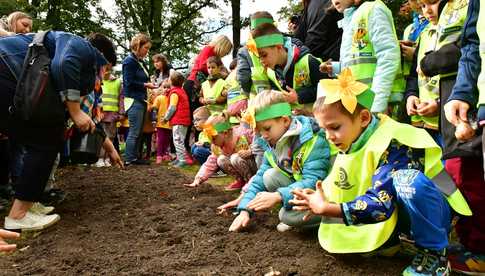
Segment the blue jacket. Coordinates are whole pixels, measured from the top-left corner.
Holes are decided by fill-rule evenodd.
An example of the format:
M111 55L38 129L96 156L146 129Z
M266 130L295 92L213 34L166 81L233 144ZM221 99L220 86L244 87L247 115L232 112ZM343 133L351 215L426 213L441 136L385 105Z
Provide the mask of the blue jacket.
M462 42L461 55L456 82L451 95L447 101L456 100L464 101L470 104L470 106L475 106L478 101L478 90L477 86L478 76L481 71L481 61L479 51L480 40L477 33L476 26L480 9L480 0L469 0L468 16L465 22L462 35Z
M137 57L131 52L124 60L122 65L123 79L123 89L125 97L132 98L143 102L147 97L146 89L144 85L145 83L149 82L149 77L145 71L140 64L140 62L145 66L142 61L139 61Z
M46 36L44 42L52 61L50 66L51 74L55 87L61 95L62 100L79 101L80 97L86 95L93 90L97 73L102 65L108 63L101 53L86 40L73 34L59 31L50 31ZM27 34L25 35L18 35L0 38L0 59L5 63L17 81L20 76L24 60L30 43L31 43L35 34Z
M298 135L299 142L294 150L296 151L304 144L308 142L313 138L313 134L317 133L319 137L312 151L303 165L301 173L303 177L301 181L297 181L286 187L279 188L277 191L281 196L284 208L289 210L293 207L287 202L293 198L291 191L296 188L310 188L314 189L317 180L323 180L327 175L330 168L330 164L329 160L330 154L330 149L324 133L318 126L313 118L302 116L294 116L292 121L297 121L302 125L301 129ZM246 210L247 205L258 193L266 191L263 181L263 175L267 170L272 168L266 157L265 157L262 164L256 174L252 179L250 186L238 206L238 210ZM274 150L264 139L260 138L256 141L263 147L265 151L270 151L274 156ZM296 124L292 122L290 128Z

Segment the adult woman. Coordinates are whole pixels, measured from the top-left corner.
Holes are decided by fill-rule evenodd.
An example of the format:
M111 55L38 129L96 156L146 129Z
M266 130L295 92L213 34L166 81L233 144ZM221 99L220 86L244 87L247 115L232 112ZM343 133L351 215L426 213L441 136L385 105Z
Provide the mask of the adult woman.
M8 133L9 139L25 149L24 161L20 175L15 183L15 199L9 214L5 219L5 229L42 229L51 225L60 220L58 215L48 215L32 212L33 202L39 202L43 192L57 154L62 146L64 129L64 122L50 123L42 126L23 120L16 115L10 116L9 111L12 104L16 85L22 71L22 65L29 46L33 39L33 34L7 37L0 39L0 85L2 89L0 93L0 133ZM95 126L91 118L80 109L80 98L93 90L97 75L103 71L108 59L112 60L116 55L112 44L107 37L99 34L90 36L87 40L69 33L51 31L45 36L44 44L48 51L51 59L50 77L74 124L82 131L93 131ZM115 162L122 165L118 155L110 143L109 154Z
M125 107L128 117L130 127L126 143L125 161L125 165L136 164L148 164L148 160L142 160L139 156L139 147L141 140L142 129L144 120L144 116L147 108L146 102L147 98L147 89L153 89L157 87L151 82L150 83L148 69L142 60L147 56L152 44L150 38L146 35L141 33L134 36L131 41L130 47L132 52L124 59L122 68L123 74L123 83Z

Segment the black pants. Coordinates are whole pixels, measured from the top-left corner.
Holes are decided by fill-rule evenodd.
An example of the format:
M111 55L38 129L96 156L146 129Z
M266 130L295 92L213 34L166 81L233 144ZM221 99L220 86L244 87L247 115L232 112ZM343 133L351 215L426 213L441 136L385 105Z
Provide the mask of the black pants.
M191 80L186 80L184 83L183 87L189 99L190 109L190 115L192 119L194 110L201 106L198 96L197 89L195 86L195 82ZM190 128L189 126L185 139L184 144L187 152L191 153L190 137L192 130L191 126ZM196 136L195 136L197 140L197 131L195 131Z

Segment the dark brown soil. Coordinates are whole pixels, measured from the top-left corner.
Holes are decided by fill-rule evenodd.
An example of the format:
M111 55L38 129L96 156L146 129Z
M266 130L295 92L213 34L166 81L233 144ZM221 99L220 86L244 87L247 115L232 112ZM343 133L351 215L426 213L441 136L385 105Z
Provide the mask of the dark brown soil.
M205 185L194 190L183 187L183 183L192 180L178 171L165 167L152 165L144 167L131 167L123 171L115 169L93 169L81 167L64 168L60 172L59 185L68 192L68 198L56 208L62 219L58 224L39 234L30 234L18 243L19 250L12 255L0 257L0 275L91 275L95 274L110 275L263 275L273 270L285 275L398 275L409 260L368 258L357 256L340 256L327 254L318 243L315 232L300 232L292 231L280 233L275 230L278 215L267 213L258 215L246 232L229 234L228 229L232 221L232 216L217 216L215 210L217 206L233 198L237 194L224 192L220 186Z

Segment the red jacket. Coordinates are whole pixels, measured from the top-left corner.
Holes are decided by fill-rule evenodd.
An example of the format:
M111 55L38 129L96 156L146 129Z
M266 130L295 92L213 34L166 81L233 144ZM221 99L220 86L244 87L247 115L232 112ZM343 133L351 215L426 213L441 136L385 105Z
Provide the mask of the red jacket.
M207 59L212 56L215 56L214 48L211 46L204 46L200 52L195 59L194 64L190 73L188 80L196 81L196 76L198 72L202 72L206 75L208 75L207 64Z
M191 124L191 119L189 103L188 97L185 91L182 87L174 87L170 89L168 97L170 99L171 95L175 93L178 97L178 102L175 113L170 120L170 124L171 126L175 125L179 125L190 126Z

